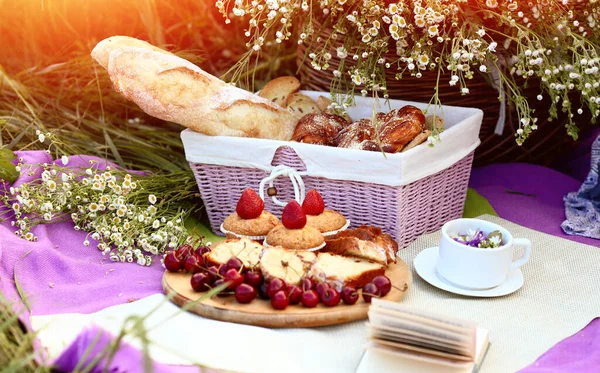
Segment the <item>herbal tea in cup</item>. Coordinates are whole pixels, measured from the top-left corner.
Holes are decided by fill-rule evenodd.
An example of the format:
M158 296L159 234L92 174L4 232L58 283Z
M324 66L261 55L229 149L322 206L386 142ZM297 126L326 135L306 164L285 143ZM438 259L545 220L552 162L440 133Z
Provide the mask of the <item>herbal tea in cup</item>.
M528 261L531 251L531 243L528 239L520 238L514 238L508 230L494 223L478 219L457 219L447 222L442 228L442 237L440 241L438 258L436 266L438 274L448 282L456 286L471 289L488 289L502 284L511 270L518 268ZM521 246L525 248L523 256L513 262L513 255L515 248Z

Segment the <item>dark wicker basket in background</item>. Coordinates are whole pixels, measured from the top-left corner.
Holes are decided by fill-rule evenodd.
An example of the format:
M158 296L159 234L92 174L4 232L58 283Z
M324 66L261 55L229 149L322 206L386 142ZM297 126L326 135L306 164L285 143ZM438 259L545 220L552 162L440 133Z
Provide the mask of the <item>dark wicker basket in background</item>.
M441 75L439 97L442 104L478 108L485 112L480 133L481 144L475 153L474 166L481 166L486 164L502 162L524 162L549 165L577 144L566 134L567 115L559 112L559 117L550 122L548 120L549 98L540 101L536 98L540 92L533 79L529 80L528 87L523 90L531 107L535 108L538 119L538 129L532 133L521 147L516 143L514 134L518 128L518 119L515 108L510 106L507 101L505 123L502 136L494 133L499 116L500 106L497 90L493 88L482 74L478 73L467 83L471 94L461 95L459 87L449 85L450 73ZM408 74L404 74L401 80L395 79L395 71L386 71L388 91L390 98L423 102L429 102L434 93L434 89L437 78L437 72L425 72L421 78L412 77ZM309 43L299 45L297 60L300 78L304 89L329 92L334 69L339 67L339 59L335 56L329 61L330 67L326 70L315 70L310 66L309 51ZM590 117L587 110L583 115L578 116L578 125L581 134L590 126ZM318 33L323 39L328 37L328 30L324 28ZM333 50L339 45L333 45Z

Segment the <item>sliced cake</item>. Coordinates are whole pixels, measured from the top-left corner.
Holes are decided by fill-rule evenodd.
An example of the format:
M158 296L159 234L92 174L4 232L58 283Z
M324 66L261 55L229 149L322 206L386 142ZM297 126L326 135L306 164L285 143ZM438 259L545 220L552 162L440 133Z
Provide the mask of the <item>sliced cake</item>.
M274 278L279 278L283 280L288 284L297 285L305 275L313 262L317 259L314 253L306 251L292 251L279 247L268 247L263 250L260 261L260 268L266 282Z
M217 243L211 247L211 251L204 254L204 259L208 266L213 265L219 266L226 263L233 255L241 260L245 268L255 268L259 263L260 259L260 255L264 247L261 244L246 238L242 238L240 239L230 239Z
M343 286L350 286L360 288L377 276L385 274L385 265L359 258L336 255L326 252L320 252L309 271L308 276L313 278L318 282L328 282L340 292Z
M396 262L396 253L398 249L398 245L389 234L383 233L380 228L364 225L355 229L342 231L330 237L326 237L326 244L324 251L336 254L359 257L377 262L386 265L392 262Z

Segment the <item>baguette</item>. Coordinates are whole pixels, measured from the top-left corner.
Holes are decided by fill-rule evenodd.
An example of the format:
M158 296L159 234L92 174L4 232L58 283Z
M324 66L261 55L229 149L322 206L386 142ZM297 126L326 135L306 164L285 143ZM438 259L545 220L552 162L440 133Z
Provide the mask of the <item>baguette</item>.
M149 115L168 121L174 122L206 135L222 136L251 137L284 140L291 140L297 121L291 113L267 100L244 90L234 87L207 73L188 61L135 39L121 37L112 41L104 40L95 47L91 55L102 65L106 67L115 89L137 105Z

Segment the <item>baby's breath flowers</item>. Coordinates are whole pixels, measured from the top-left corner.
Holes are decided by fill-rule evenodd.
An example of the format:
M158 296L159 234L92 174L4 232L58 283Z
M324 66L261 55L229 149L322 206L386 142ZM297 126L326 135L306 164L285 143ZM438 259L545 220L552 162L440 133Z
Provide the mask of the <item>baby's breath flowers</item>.
M556 118L559 110L568 113L567 134L577 139L576 117L588 109L594 121L600 114L600 54L600 0L416 0L411 2L382 0L321 0L310 2L302 0L220 0L215 3L228 22L232 17L243 17L249 21L245 34L248 39L248 54L259 53L269 42L281 43L290 39L308 46L308 61L315 70L333 69L332 95L337 98L333 108L342 110L353 103L351 96L357 91L366 96L370 90L375 97L380 92L387 98L387 71L394 71L397 80L406 74L418 78L428 71L436 72L438 77L431 103L442 104L438 94L440 83L455 86L462 95L477 94L467 87L474 74L485 74L516 108L520 120L515 139L521 145L537 127L537 115L549 115L549 119ZM536 113L527 100L546 98L551 101L550 113ZM529 83L540 87L540 95L526 98L523 90ZM447 82L440 81L442 76L451 76ZM330 29L326 36L321 32L326 28ZM334 55L338 60L335 65L331 62ZM342 91L349 95L334 95Z
M0 198L6 207L3 217L11 219L11 224L16 228L15 234L29 241L38 240L32 229L37 225L69 220L73 221L75 230L88 232L81 245L88 246L94 244L109 260L117 262L134 262L140 265L150 266L157 256L184 243L189 238L183 223L190 211L179 208L178 203L189 197L190 191L177 184L188 175L151 175L145 176L106 166L103 170L100 162L90 161L87 168L64 167L69 161L69 157L62 157L56 164L29 165L19 164L24 173L38 166L43 170L39 179L16 187L10 187Z

